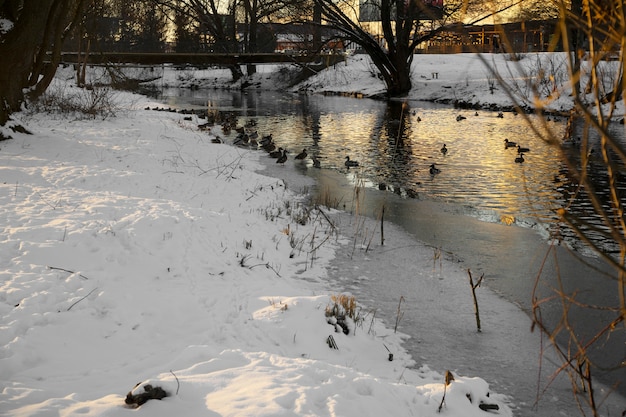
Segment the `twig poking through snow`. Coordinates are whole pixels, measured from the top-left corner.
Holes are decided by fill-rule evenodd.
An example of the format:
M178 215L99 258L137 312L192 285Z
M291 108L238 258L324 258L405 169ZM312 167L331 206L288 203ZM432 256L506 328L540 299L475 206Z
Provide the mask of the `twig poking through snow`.
M475 314L478 332L481 332L481 327L479 313L479 308L477 299L476 294L476 288L479 287L484 277L484 272L475 284L470 269L467 269L468 273L474 304L475 310Z
M180 384L179 380L172 370L170 370L170 373L173 375L177 382L177 386L176 395L178 395L180 386Z
M398 303L396 320L394 328L394 333L398 332L397 331L398 326L402 318L404 313L401 310L401 305L403 300L404 302L404 298L405 297L401 296Z
M443 408L448 384L449 386L453 380L454 382L454 378L452 374L448 369L445 374L444 392L443 395L441 402L438 409L438 412L441 412L442 408Z
M80 299L78 300L69 307L68 308L66 311L68 311L77 304L81 301L88 297L91 294L96 290L97 290L98 287L97 287L92 290L86 295Z
M70 273L71 274L75 274L76 272L66 269L58 267L56 267L48 266L49 269L55 270L59 270ZM80 277L86 280L90 279L89 278L81 274L78 274Z

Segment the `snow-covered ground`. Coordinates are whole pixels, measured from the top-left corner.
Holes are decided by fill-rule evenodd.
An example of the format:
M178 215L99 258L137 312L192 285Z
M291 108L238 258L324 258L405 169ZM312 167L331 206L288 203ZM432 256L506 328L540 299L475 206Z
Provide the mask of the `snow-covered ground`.
M326 315L339 295L326 285L336 271L328 268L339 246L351 241L352 228L334 227L332 210L315 211L306 206L306 187L296 188L289 181L261 175L264 152L211 142L216 133L197 129L202 122L197 116L143 110L160 104L122 92L115 97L116 115L105 120L23 112L13 118L32 131L32 135L9 132L14 139L0 142L0 225L3 231L0 243L0 416L114 416L135 414L154 416L484 416L488 413L509 416L515 400L491 389L480 374L447 376L446 369L432 369L413 360L402 347L405 336L394 332L392 324L357 313L357 321L347 319L347 335ZM475 97L493 98L481 63L471 56L434 56L416 71L416 99L447 92L458 94L474 85ZM342 64L307 81L306 90L341 89L375 94L382 86L360 55L349 65ZM144 394L148 385L166 390L166 398L149 401L134 410L125 404L126 393ZM198 79L198 74L167 74L162 83ZM260 66L257 80L271 81L277 75ZM459 312L449 305L440 312L454 321ZM63 95L74 89L61 80ZM462 274L454 265L441 270ZM484 411L485 405L498 407L497 411Z

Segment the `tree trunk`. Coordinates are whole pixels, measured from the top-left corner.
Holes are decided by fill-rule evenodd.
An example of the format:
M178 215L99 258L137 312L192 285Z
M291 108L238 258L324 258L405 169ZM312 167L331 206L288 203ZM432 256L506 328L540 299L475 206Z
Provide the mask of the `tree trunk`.
M4 10L8 10L13 5L22 5L16 8L11 19L14 25L12 29L0 36L0 55L3 59L3 65L0 65L0 125L6 124L12 112L19 111L25 100L25 90L32 97L36 97L44 92L53 78L59 61L62 42L71 29L78 21L87 0L6 0L8 4Z
M412 84L410 76L410 58L406 52L392 51L394 52L386 52L379 49L370 51L366 50L369 54L373 63L379 71L387 87L387 96L392 97L398 97L406 95L412 89Z
M23 89L27 87L33 64L33 60L42 39L43 28L45 28L51 6L54 0L25 0L19 15L14 21L14 28L0 37L0 54L3 58L3 65L0 65L0 125L4 125L9 119L10 114L20 109L24 99Z
M239 65L235 65L233 66L229 66L229 70L230 70L232 76L233 82L235 82L242 78L244 74Z
M395 68L393 80L393 84L388 86L388 95L391 97L396 97L406 95L411 90L412 86L410 75L410 63L406 51L401 50L397 52L392 56L390 58L393 63L393 67Z

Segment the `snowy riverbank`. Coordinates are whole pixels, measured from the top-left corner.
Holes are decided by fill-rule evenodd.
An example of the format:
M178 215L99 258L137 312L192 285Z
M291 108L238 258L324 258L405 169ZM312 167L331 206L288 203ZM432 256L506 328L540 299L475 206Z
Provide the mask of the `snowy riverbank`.
M142 110L151 104L140 98L120 93L118 115L104 120L73 120L59 115L19 114L15 117L34 134L13 134L15 138L1 143L2 270L0 352L1 381L0 414L11 416L84 415L126 415L125 395L140 381L164 388L169 397L143 405L137 412L147 415L343 415L436 415L444 393L446 415L480 416L480 403L498 404L501 415L510 415L505 398L491 391L479 375L455 375L455 381L445 389L443 370L409 369L413 362L401 347L402 337L367 316L351 334L335 333L324 314L334 292L322 283L335 248L341 239L320 213L309 212L302 202L304 196L280 180L259 175L261 153L211 142L212 135L197 129L200 120L177 114ZM339 349L331 349L326 340L332 335Z
M511 93L521 106L531 109L535 107L539 98L545 110L556 113L566 114L571 110L573 103L569 81L569 73L566 53L531 53L520 55L522 60L512 61L509 54L428 54L416 55L412 64L413 89L403 99L449 103L478 108L499 109L513 109ZM384 83L377 75L377 70L367 55L358 54L348 57L344 63L338 63L294 86L289 84L298 70L296 66L260 65L256 67L257 72L234 83L228 70L220 69L199 70L191 68L182 71L169 67L164 67L162 77L152 84L157 87L173 86L187 88L226 88L241 89L244 84L247 91L262 90L287 90L295 92L338 94L365 97L384 95L385 89ZM607 69L603 72L606 84L611 86L614 63L607 61L599 64ZM621 99L616 104L614 119L619 120L624 119L624 103ZM498 83L499 77L509 86L509 91ZM585 74L582 78L583 84L590 74ZM590 104L594 102L593 97L588 96ZM535 90L541 97L533 96Z
M11 133L13 140L0 142L1 224L3 229L0 310L3 325L0 331L0 415L15 416L81 415L92 416L142 415L301 416L485 416L480 404L497 405L499 416L513 415L509 405L516 399L491 390L478 368L475 375L455 375L449 386L445 386L445 370L415 364L402 347L404 337L363 311L359 325L349 322L351 334L336 333L324 314L335 292L327 283L343 273L328 268L339 246L355 233L350 227L333 228L323 213L307 210L303 184L260 175L263 153L212 142L213 134L197 128L203 121L194 116L143 110L158 105L140 97L120 93L116 99L118 116L100 120L76 120L65 116L21 113L15 118L34 134ZM142 393L147 383L164 388L168 396L161 401L150 401L134 411L124 406L125 395L140 381L135 393ZM449 321L472 317L471 303L441 310ZM356 87L348 82L359 77L327 73L336 80L333 91L343 82L347 92ZM431 248L424 248L424 274L432 274ZM455 265L446 263L439 273L459 273ZM308 88L323 90L324 81L311 79ZM374 93L381 88L375 81L367 91ZM328 346L330 335L339 349Z

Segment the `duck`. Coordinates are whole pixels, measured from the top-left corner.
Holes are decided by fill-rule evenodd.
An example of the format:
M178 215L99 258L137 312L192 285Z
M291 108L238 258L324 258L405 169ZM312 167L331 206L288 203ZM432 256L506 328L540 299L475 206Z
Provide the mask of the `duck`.
M276 163L284 165L284 164L287 160L287 150L285 149L283 149L282 155L277 159Z
M345 166L349 168L350 167L355 167L359 166L359 162L358 161L350 160L350 158L349 156L345 156L346 160L344 164Z
M519 156L515 158L515 162L518 163L523 163L524 161L523 154L519 154Z
M458 122L466 119L466 117L461 115L457 115L456 117L456 121Z
M429 172L431 175L435 175L440 173L441 172L440 169L436 168L435 165L436 164L431 164L429 168Z
M517 152L521 154L524 153L528 152L531 150L527 147L522 147L519 145L517 145Z
M405 191L407 197L410 198L416 199L418 198L418 194L415 190L410 188L406 188Z
M505 147L506 148L512 147L516 147L518 143L510 141L508 139L504 139Z
M247 144L249 140L246 134L238 134L234 140L233 143L235 145L242 146Z
M265 135L261 137L260 143L263 145L267 144L272 143L273 139L273 136L271 132L269 135Z
M445 143L444 143L441 149L440 148L440 152L444 155L446 155L448 150Z
M321 161L314 156L312 158L313 163L313 167L317 168L321 168Z
M307 156L308 155L306 149L303 149L302 152L301 152L295 156L295 159L298 160L304 160Z
M210 140L212 141L210 142L214 143L219 144L223 143L220 137L216 137Z
M279 158L282 156L283 152L283 148L281 147L280 147L276 150L274 150L268 153L271 158Z
M503 112L499 112L497 116L499 118L503 118L504 116Z
M276 148L275 144L272 142L268 142L270 143L261 144L261 147L266 151L269 153L273 152Z

